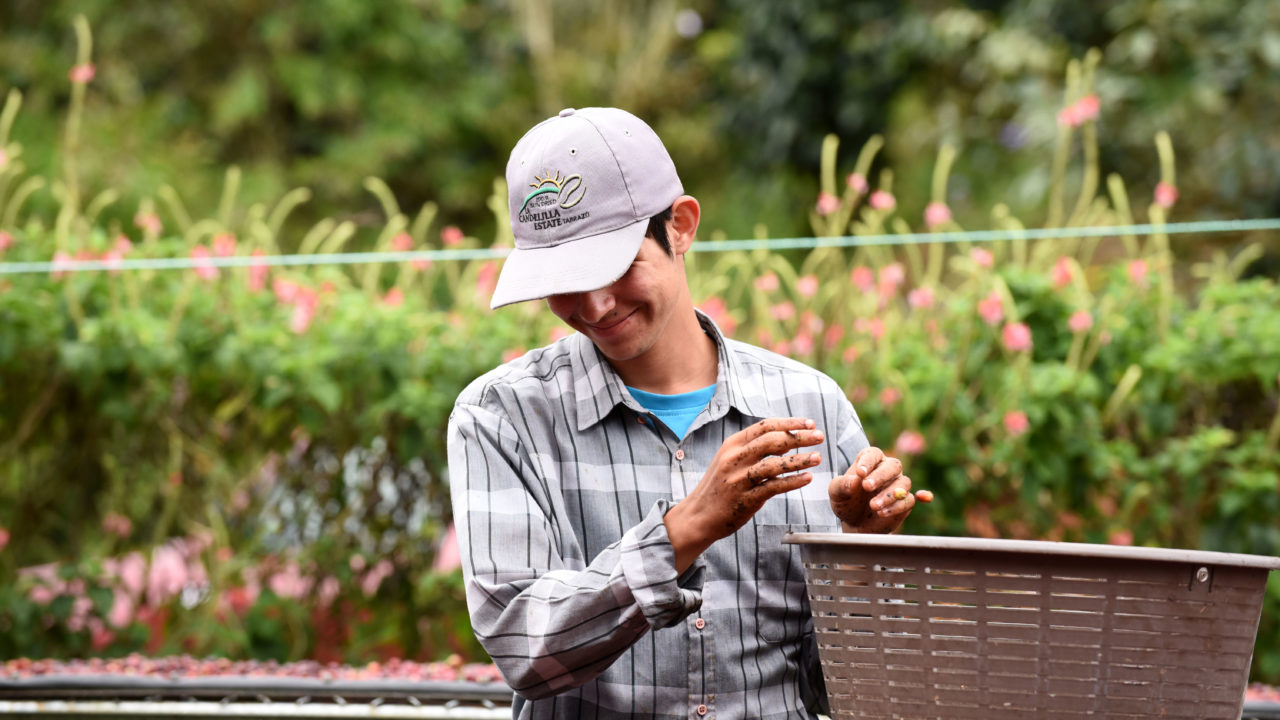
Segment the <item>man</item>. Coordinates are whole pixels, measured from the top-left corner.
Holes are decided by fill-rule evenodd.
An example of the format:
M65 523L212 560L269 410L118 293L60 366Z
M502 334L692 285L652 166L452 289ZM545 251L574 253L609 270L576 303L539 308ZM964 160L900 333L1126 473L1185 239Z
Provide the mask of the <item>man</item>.
M887 533L899 527L916 500L898 462L869 447L854 410L834 381L801 363L723 337L712 321L693 309L683 259L692 246L700 218L699 202L684 193L673 162L655 133L636 117L617 109L566 110L531 129L513 149L506 172L516 248L503 267L491 306L541 299L577 333L497 368L473 382L458 398L449 426L449 462L453 501L473 629L512 687L516 717L806 718L826 707L803 576L795 547L780 542L787 529Z

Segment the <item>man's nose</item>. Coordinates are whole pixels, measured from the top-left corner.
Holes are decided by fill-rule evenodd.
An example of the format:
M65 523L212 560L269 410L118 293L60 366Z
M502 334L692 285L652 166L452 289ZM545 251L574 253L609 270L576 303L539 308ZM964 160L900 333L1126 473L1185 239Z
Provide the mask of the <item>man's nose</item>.
M592 324L596 324L607 316L615 306L614 297L608 288L582 293L579 308L579 315L585 321Z

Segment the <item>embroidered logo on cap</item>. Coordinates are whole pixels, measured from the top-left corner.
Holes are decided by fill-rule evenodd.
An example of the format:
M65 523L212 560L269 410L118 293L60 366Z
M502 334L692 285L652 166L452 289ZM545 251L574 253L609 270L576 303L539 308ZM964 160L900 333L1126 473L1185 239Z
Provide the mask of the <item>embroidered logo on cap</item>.
M560 210L570 210L580 203L585 194L585 186L580 174L574 174L563 178L558 170L553 174L549 172L544 176L535 176L534 181L529 184L533 189L525 198L518 214L518 220L522 223L533 223L533 230L543 230L562 226L588 218L590 215L589 211L565 217Z

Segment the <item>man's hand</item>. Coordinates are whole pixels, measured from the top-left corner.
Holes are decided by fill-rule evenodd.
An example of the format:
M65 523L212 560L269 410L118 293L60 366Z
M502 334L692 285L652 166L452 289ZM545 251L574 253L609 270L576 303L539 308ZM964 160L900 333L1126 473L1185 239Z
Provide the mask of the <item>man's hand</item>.
M902 473L902 463L895 458L888 457L878 448L870 447L859 453L852 467L843 476L833 479L829 487L829 495L833 511L842 522L844 532L857 533L891 533L898 529L911 511L916 501L931 502L933 498L931 491L923 490L911 493L911 480Z
M761 421L727 438L713 459L702 479L692 492L668 511L664 519L670 540L675 550L677 572L683 573L712 543L737 531L773 496L802 487L812 481L812 474L804 471L821 463L819 452L786 454L799 448L821 444L824 440L823 432L814 428L814 421L803 418L769 418Z

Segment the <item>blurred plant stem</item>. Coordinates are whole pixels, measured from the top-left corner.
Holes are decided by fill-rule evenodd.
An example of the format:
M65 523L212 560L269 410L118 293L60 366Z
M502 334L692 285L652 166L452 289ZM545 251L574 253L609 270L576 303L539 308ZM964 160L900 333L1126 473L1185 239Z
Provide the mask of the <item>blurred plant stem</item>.
M87 20L84 15L76 15L73 22L77 41L77 56L71 79L71 97L62 147L63 156L62 201L56 223L57 231L56 235L57 249L70 250L70 236L72 226L79 218L81 195L79 164L81 141L80 137L84 111L84 102L88 84L92 77L92 34ZM88 68L88 80L79 75L76 71L85 72Z

